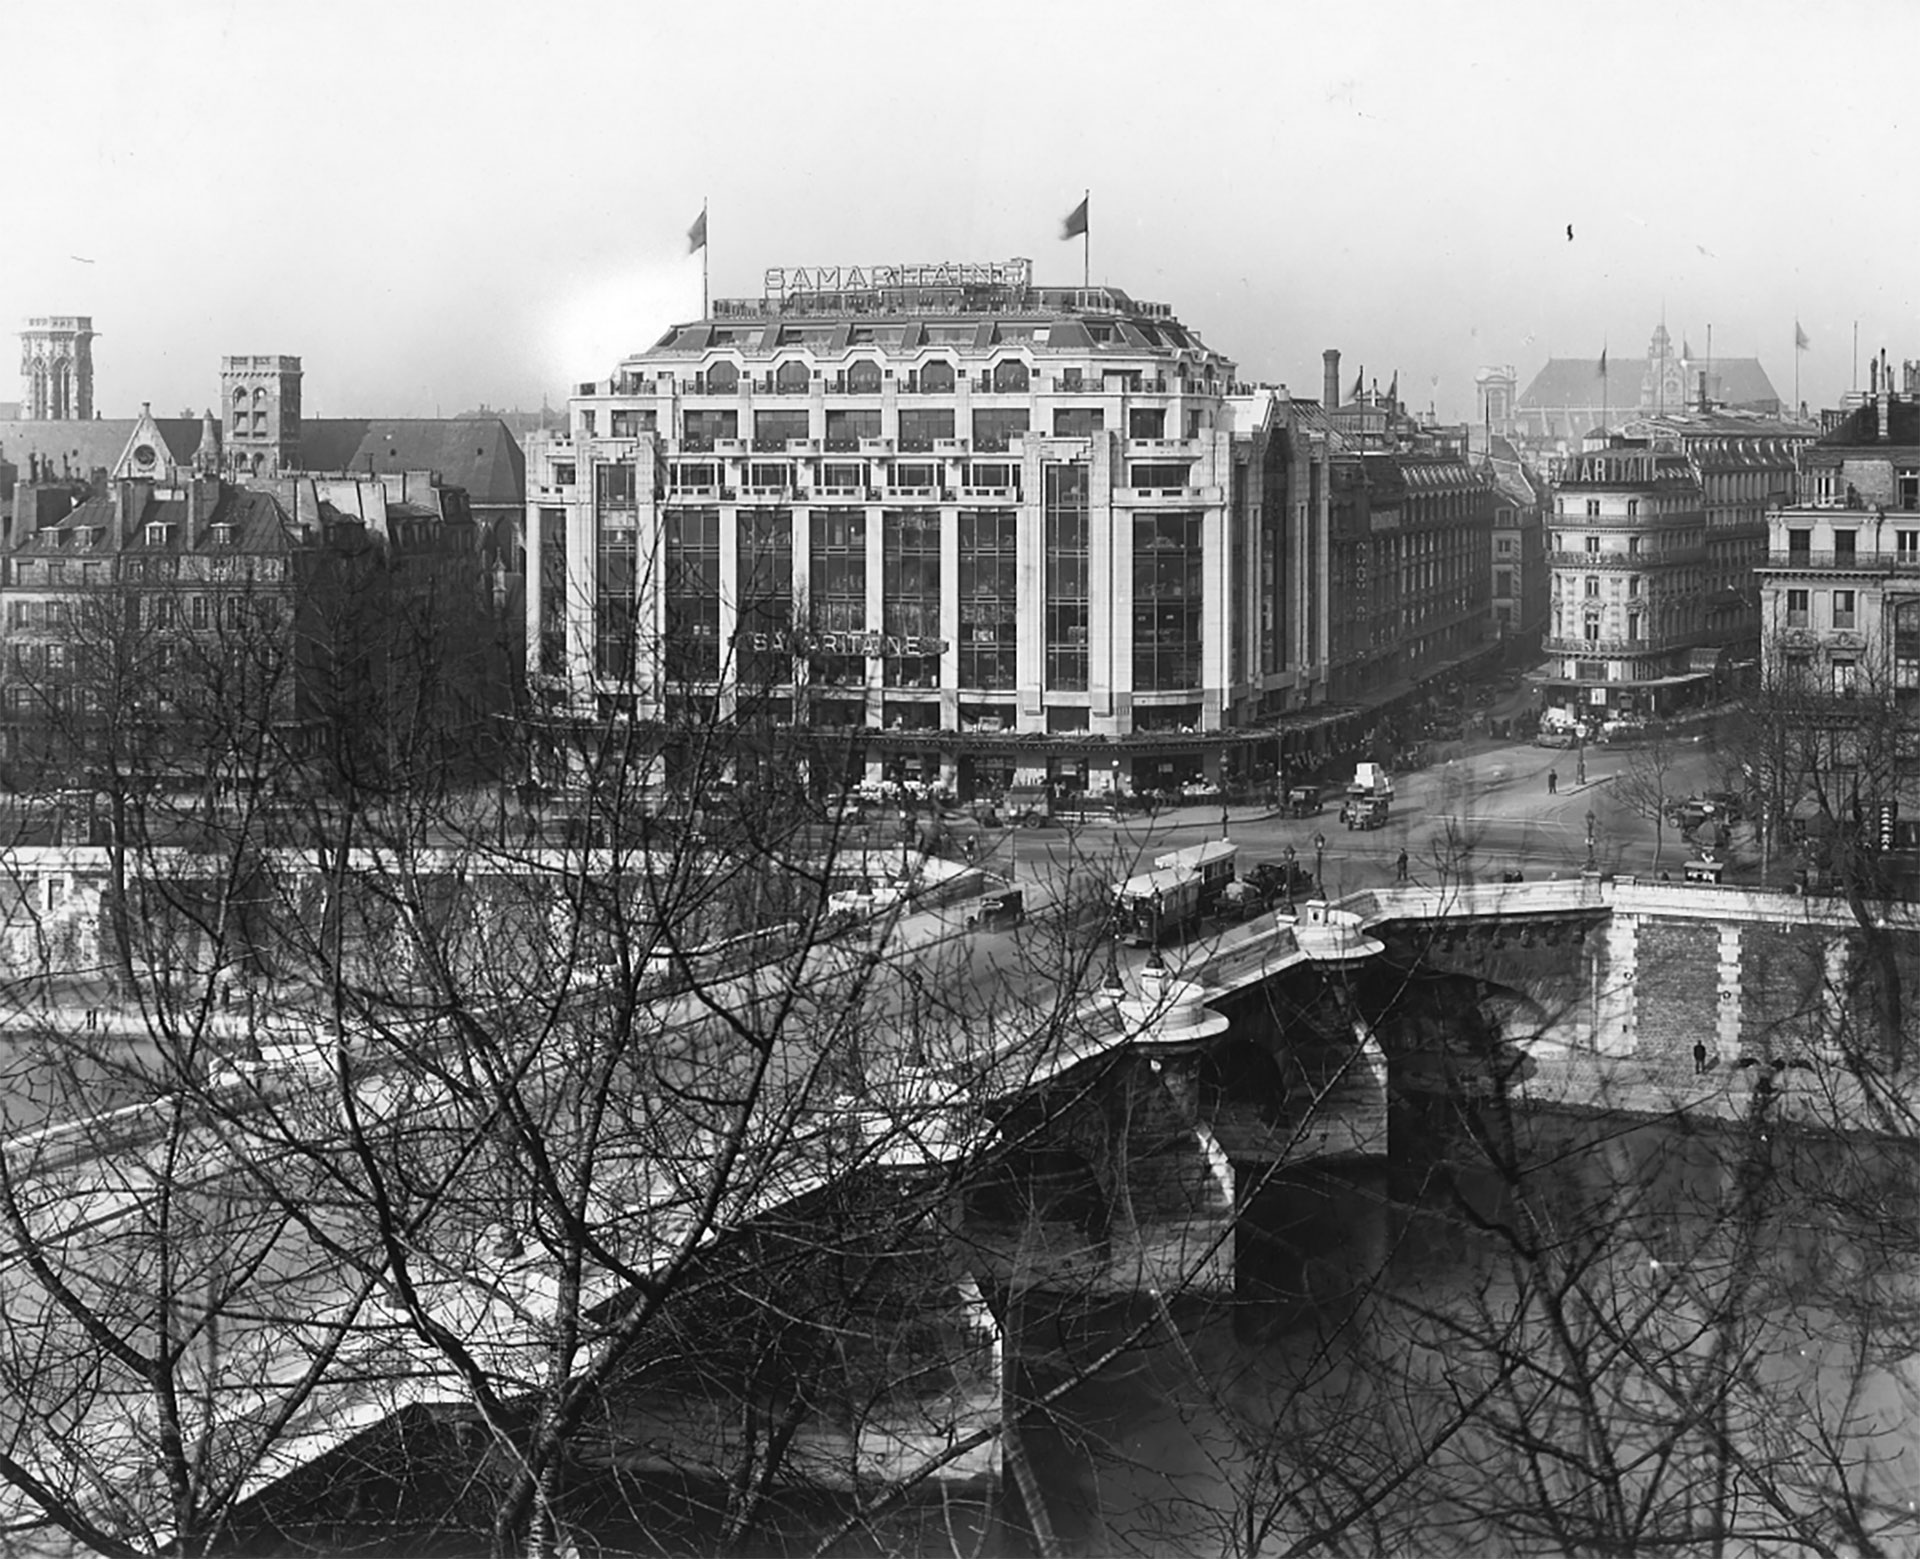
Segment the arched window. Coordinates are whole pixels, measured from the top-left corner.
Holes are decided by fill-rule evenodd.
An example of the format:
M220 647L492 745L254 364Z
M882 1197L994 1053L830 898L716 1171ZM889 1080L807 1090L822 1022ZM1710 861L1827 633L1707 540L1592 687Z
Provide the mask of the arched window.
M237 387L233 393L233 399L236 407L244 406L247 400L247 392L244 387Z
M712 393L725 394L735 393L738 387L739 371L734 363L722 360L709 367L706 374L706 383L708 391Z
M933 361L925 365L920 372L920 384L923 391L930 393L949 393L955 389L955 370L951 363L943 361Z
M1025 363L1018 359L1006 359L995 364L992 371L992 389L996 392L1025 392L1029 386L1029 372Z
M810 372L807 364L803 361L791 359L780 364L775 373L775 388L777 392L795 393L806 390L810 379Z
M264 388L262 387L255 387L252 392L252 398L253 404L257 407L263 403L266 398Z
M850 392L859 393L878 392L882 386L882 369L876 361L869 359L860 359L849 365L846 376L847 387Z

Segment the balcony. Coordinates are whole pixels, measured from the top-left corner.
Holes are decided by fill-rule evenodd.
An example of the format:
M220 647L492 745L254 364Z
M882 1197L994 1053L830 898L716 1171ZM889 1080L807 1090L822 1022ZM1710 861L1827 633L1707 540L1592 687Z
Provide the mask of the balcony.
M882 437L862 437L857 440L859 454L867 456L889 455L895 452L896 440Z
M1768 552L1763 566L1776 569L1913 574L1920 575L1920 554L1853 553L1844 555L1831 551L1791 549Z
M964 457L969 454L971 446L970 438L935 438L933 442L933 451L937 456Z
M1703 545L1641 553L1566 551L1549 552L1548 561L1552 567L1576 571L1609 570L1625 570L1642 571L1702 562L1708 558L1708 548Z
M1017 485L986 487L962 487L959 491L960 500L964 502L980 501L987 502L1017 502L1021 494Z
M722 456L744 456L748 452L746 440L736 437L715 437L710 442L711 453Z
M786 441L785 452L790 455L816 455L821 452L822 441L810 438L791 438Z
M1125 442L1125 454L1130 457L1170 456L1184 458L1194 458L1202 453L1201 442L1196 439L1172 438L1128 438Z

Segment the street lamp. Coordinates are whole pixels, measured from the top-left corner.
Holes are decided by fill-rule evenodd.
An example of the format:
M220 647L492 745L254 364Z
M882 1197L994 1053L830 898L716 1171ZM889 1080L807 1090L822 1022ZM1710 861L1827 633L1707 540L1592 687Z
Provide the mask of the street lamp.
M1223 786L1221 794L1222 808L1221 820L1223 841L1229 839L1229 820L1227 796L1227 792Z
M1285 863L1284 894L1287 909L1290 914L1294 911L1293 889L1296 854L1295 847L1290 844L1285 847L1284 855Z
M1586 870L1591 873L1596 870L1595 845L1595 829L1596 819L1594 811L1590 807L1585 814L1587 859L1586 860Z
M1313 841L1316 851L1315 892L1324 899L1325 896L1323 869L1324 852L1326 845L1326 838L1323 831L1316 831Z

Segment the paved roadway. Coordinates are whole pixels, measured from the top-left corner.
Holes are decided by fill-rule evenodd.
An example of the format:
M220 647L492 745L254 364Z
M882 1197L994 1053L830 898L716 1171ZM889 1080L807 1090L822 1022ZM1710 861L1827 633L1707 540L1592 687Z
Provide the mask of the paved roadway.
M1324 835L1323 875L1332 897L1395 881L1397 856L1405 848L1414 883L1496 880L1507 870L1520 870L1528 880L1579 873L1586 864L1586 814L1594 813L1594 859L1605 870L1643 873L1655 869L1655 825L1615 800L1609 783L1628 763L1628 749L1593 747L1587 751L1587 783L1577 784L1574 753L1519 743L1479 742L1462 758L1396 777L1397 792L1386 827L1349 832L1339 820L1337 798L1330 797L1319 816L1298 820L1249 806L1228 808L1226 833L1242 845L1241 872L1253 861L1280 859L1290 844L1303 868L1316 867L1315 834ZM981 829L984 863L1031 887L1069 865L1110 859L1117 865L1222 833L1222 811L1216 803L1175 808L1154 818L1041 829ZM1686 750L1667 775L1675 796L1717 787L1718 773L1711 747L1703 740ZM1693 850L1668 826L1660 843L1658 867L1676 874ZM1731 876L1757 877L1758 856L1745 829L1733 841ZM1549 770L1558 774L1557 793L1547 793Z

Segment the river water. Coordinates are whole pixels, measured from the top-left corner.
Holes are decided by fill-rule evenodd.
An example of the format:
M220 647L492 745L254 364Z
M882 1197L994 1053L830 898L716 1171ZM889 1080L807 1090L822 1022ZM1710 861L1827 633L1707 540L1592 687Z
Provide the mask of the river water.
M1436 1097L1397 1110L1391 1161L1270 1180L1245 1195L1233 1299L1174 1298L1138 1349L1031 1421L1026 1437L1060 1551L1078 1554L1811 1552L1789 1540L1810 1534L1842 1554L1920 1550L1915 1375L1917 1199L1910 1155L1779 1131L1761 1109L1746 1123L1644 1122L1600 1115L1483 1113ZM1034 1380L1052 1378L1149 1317L1145 1299L1027 1337Z

